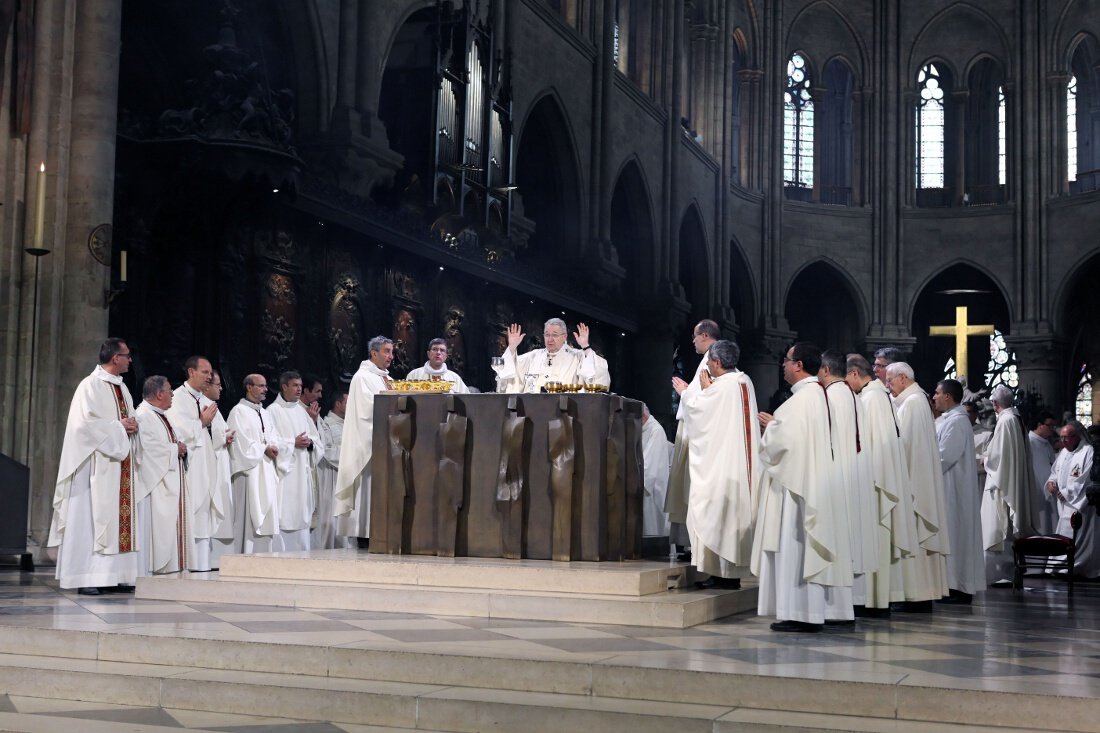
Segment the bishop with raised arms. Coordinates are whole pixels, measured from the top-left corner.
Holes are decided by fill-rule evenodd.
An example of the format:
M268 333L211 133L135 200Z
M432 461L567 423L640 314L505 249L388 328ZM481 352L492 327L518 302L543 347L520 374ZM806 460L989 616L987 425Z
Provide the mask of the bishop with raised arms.
M561 318L552 318L545 322L543 335L545 348L531 350L522 355L518 355L518 348L525 336L519 324L511 324L507 330L508 345L502 357L502 364L493 364L499 392L538 393L549 382L557 382L565 384L590 383L610 386L610 376L606 360L594 352L589 344L589 329L585 323L579 323L573 335L578 348L571 347L566 344L568 332L566 324Z

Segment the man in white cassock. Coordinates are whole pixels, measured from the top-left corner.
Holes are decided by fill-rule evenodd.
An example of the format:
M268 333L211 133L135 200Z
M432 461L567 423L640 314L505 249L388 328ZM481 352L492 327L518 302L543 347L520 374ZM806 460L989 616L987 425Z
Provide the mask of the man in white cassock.
M317 522L313 532L312 546L316 549L329 549L349 546L347 536L336 537L336 522L333 511L333 498L338 472L348 394L348 389L337 387L335 400L331 409L318 424L318 428L324 448L324 454L317 468L318 490L318 506L316 512Z
M682 549L690 547L690 540L686 528L686 520L690 491L690 474L688 468L689 450L684 431L684 417L686 408L701 392L700 374L706 370L708 349L722 336L718 324L711 319L704 319L694 326L692 340L696 353L702 356L690 383L677 376L672 376L672 387L680 397L676 415L677 427L674 443L671 470L664 508L670 519L670 542Z
M974 438L974 450L980 491L984 491L987 477L985 466L986 453L989 443L993 436L993 432L984 425L980 419L978 402L972 400L962 403L972 427Z
M214 524L211 536L210 566L214 570L220 569L221 556L243 552L243 536L236 531L238 514L243 514L244 506L234 506L232 491L232 473L229 449L235 437L234 431L230 430L219 408L215 413L210 427L215 456L215 486L212 491L214 514ZM221 377L217 370L213 370L210 381L203 390L203 394L214 403L220 402L223 388Z
M915 381L912 368L906 362L893 362L886 367L886 383L893 396L906 466L913 509L912 525L915 544L913 554L901 561L901 573L892 576L892 589L905 600L897 609L910 612L930 613L933 609L933 601L949 594L946 570L946 556L951 550L944 499L943 475L935 426L927 395Z
M697 569L711 576L710 586L722 588L739 588L741 577L747 577L751 560L754 521L759 497L759 438L755 392L751 379L737 368L741 349L730 340L717 340L710 346L705 359L707 367L700 375L700 392L684 409L684 430L689 448L688 464L691 486L686 525L692 548L692 562Z
M314 478L316 466L325 453L317 428L312 417L300 401L302 390L302 378L297 371L285 371L279 378L279 394L267 410L282 440L276 466L279 473L279 512L282 549L286 551L308 551L310 547L310 530L316 504Z
M1047 492L1057 501L1058 510L1055 533L1067 537L1074 537L1071 521L1074 512L1081 513L1082 525L1076 536L1076 550L1074 573L1080 577L1093 578L1100 576L1100 532L1098 524L1096 507L1087 502L1086 491L1091 485L1090 476L1094 455L1094 448L1089 442L1087 431L1079 421L1071 420L1061 427L1060 431L1063 447L1057 456L1046 485Z
M853 580L846 506L843 491L833 484L832 453L827 394L815 375L820 367L820 349L801 341L790 348L783 360L783 377L791 386L792 396L772 414L759 412L759 421L764 430L760 443L762 463L761 498L752 551L752 572L759 577L758 615L777 617L770 629L783 632L821 632L826 618L826 589L850 588Z
M1056 455L1052 442L1058 431L1057 420L1051 412L1043 411L1036 416L1032 429L1028 434L1028 444L1030 449L1033 478L1033 494L1036 498L1034 502L1036 513L1033 519L1035 530L1040 534L1047 535L1052 534L1057 523L1057 513L1058 505L1056 497L1048 493L1046 487Z
M80 594L97 595L105 591L131 590L138 574L137 516L134 498L135 467L134 452L138 427L131 397L120 376L128 371L131 359L128 344L119 338L108 338L100 348L98 366L78 385L69 409L53 502L54 511L48 541L49 547L58 547L55 576L63 589L79 588Z
M946 523L951 541L951 553L945 558L949 596L938 602L968 605L972 603L973 594L986 587L983 547L981 536L981 497L974 461L973 430L961 401L963 396L963 385L955 379L945 379L938 383L933 395L933 402L942 415L936 423L936 432L943 478Z
M194 550L194 539L191 533L191 513L188 506L187 475L185 460L188 451L185 443L181 440L167 413L173 403L174 395L167 377L156 375L147 378L143 386L143 401L134 412L139 424L138 434L140 445L138 465L138 492L149 497L151 521L146 539L148 552L142 552L148 564L147 571L156 574L180 572L188 569L188 554Z
M336 484L333 496L333 513L336 519L335 536L365 540L369 539L370 519L371 472L374 400L376 394L392 388L388 370L393 358L393 341L380 335L371 339L368 345L369 358L361 363L349 386Z
M283 439L262 404L267 392L266 378L260 374L250 374L243 380L245 395L231 410L227 424L236 436L230 448L234 506L243 507L240 526L235 528L242 536L242 551L246 553L279 551L284 548L279 537L280 525L278 496L279 492L279 479L276 463Z
M985 463L987 477L981 500L981 517L985 563L985 576L987 584L999 587L1011 587L1014 568L1012 541L1015 536L1029 536L1036 533L1033 518L1038 504L1033 485L1034 477L1030 462L1031 452L1023 422L1014 406L1014 395L1008 387L1000 385L992 391L991 398L997 418L994 431L986 450Z
M213 376L211 363L204 357L196 355L188 358L184 364L187 380L175 390L168 415L180 440L187 446L188 456L187 480L188 506L191 516L188 521L195 544L188 553L189 569L195 571L208 571L214 567L211 563L212 538L220 513L226 512L229 496L216 496L218 470L212 425L219 408L203 392ZM224 434L219 438L224 442Z
M503 363L492 365L496 375L498 392L538 393L549 381L566 384L591 383L610 387L610 376L606 360L594 352L589 344L589 330L586 324L578 322L574 337L578 348L567 346L568 329L564 321L559 318L550 318L544 325L543 337L545 348L531 350L520 356L517 351L525 335L518 324L511 324L507 331L507 347L501 358Z
M902 451L900 432L890 393L883 382L872 377L872 365L861 354L849 354L846 363L846 382L859 395L864 419L860 442L869 450L870 468L874 491L873 505L877 522L874 533L878 562L875 570L855 582L852 593L856 616L879 617L889 616L890 602L904 602L903 593L892 593L891 577L901 575L900 561L913 553L912 521L914 516L905 461Z
M669 533L669 520L663 509L667 491L672 451L672 445L668 440L664 429L657 420L653 418L647 406L643 403L642 427L643 479L644 494L643 505L643 535L666 537Z
M447 361L449 354L446 340L442 338L434 338L429 343L426 363L421 367L411 370L407 376L407 380L422 381L446 381L452 383L451 392L461 394L469 393L469 389L459 374L448 368Z
M818 377L826 392L831 426L834 480L843 493L848 521L853 577L852 588L826 589L826 620L834 622L854 622L854 608L856 602L856 586L860 587L858 605L865 605L866 575L877 568L879 560L876 530L878 520L869 448L866 443L866 429L860 400L845 380L846 357L838 351L826 350L822 354Z

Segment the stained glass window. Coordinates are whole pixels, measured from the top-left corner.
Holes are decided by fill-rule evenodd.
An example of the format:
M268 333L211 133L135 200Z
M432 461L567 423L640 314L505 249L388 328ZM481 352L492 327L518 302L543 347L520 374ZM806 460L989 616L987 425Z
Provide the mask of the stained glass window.
M986 385L991 389L1002 383L1015 393L1019 391L1019 383L1018 363L1015 353L1008 348L1003 335L999 330L994 330L994 334L989 337L990 356L986 371L985 378Z
M1006 160L1007 138L1006 111L1006 100L1003 87L998 87L998 181L1000 185L1005 185L1007 174Z
M1069 181L1075 181L1077 177L1077 80L1075 76L1071 76L1067 86L1067 118L1066 122L1067 136L1067 169Z
M940 74L935 64L928 64L919 72L918 83L920 96L916 110L916 149L915 153L916 167L916 184L918 188L944 188L944 159L945 119L944 94Z
M1076 397L1075 413L1078 420L1087 427L1092 425L1092 378L1087 368L1087 364L1082 364L1081 371Z
M813 187L814 106L811 94L811 83L805 59L796 52L790 58L787 69L787 81L784 97L784 137L783 146L784 176L786 184Z

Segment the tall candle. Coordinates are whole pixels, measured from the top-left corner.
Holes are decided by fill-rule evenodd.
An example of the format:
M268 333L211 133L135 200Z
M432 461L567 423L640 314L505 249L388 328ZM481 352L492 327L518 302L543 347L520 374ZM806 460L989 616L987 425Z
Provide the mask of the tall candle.
M120 280L123 284L127 282L127 250L122 250L120 260Z
M43 244L45 209L46 185L45 164L41 163L37 183L37 195L36 224L34 242L34 247L38 249L43 249Z

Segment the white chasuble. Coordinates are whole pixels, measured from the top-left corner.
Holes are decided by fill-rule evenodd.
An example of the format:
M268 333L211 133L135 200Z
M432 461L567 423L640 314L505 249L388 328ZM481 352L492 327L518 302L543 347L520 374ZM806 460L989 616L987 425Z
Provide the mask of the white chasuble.
M706 369L707 359L702 358L694 375L687 388L681 393L677 414L677 430L675 434L671 468L667 493L664 508L669 517L670 522L681 525L685 524L688 510L688 501L690 493L690 476L688 466L689 449L683 423L686 406L701 393L699 374ZM676 542L675 538L671 541Z
M132 399L121 378L98 367L77 386L68 413L53 503L54 512L47 546L59 546L56 573L62 589L133 584L138 574L136 523L133 488L135 466L133 456L136 441L129 437L119 420L133 415Z
M195 391L185 382L174 391L172 405L166 412L179 438L188 449L187 476L188 507L191 514L190 527L196 542L195 550L190 556L191 569L203 571L211 569L210 558L210 541L216 520L214 509L214 492L216 485L218 468L211 426L203 427L200 412L214 402L201 393Z
M998 412L996 425L986 449L985 458L986 479L981 502L981 519L987 583L1011 579L1013 574L1012 537L1017 534L1028 536L1035 534L1034 519L1039 513L1033 485L1034 477L1031 465L1031 452L1022 421L1014 408L1007 408Z
M433 369L427 361L422 367L415 368L408 373L406 379L416 381L431 381L436 379L449 382L453 385L450 393L461 394L469 393L469 389L463 380L460 375L448 368L446 363L438 370Z
M689 448L688 458L691 492L688 499L687 528L691 543L693 564L702 572L726 578L747 577L752 551L752 533L759 496L759 432L754 388L748 376L739 370L717 376L709 388L703 390L685 407L684 428Z
M265 454L269 445L279 446L280 439L269 416L262 405L243 399L231 409L227 424L228 428L235 431L235 439L230 448L230 456L234 493L242 496L245 504L244 552L265 552L283 549L277 538L280 526L278 498L278 474L274 460Z
M1092 578L1100 576L1100 534L1096 508L1088 503L1085 489L1091 485L1090 474L1094 456L1094 448L1082 441L1074 452L1064 448L1058 453L1048 480L1056 483L1060 494L1057 498L1058 506L1058 517L1054 533L1067 537L1074 537L1071 521L1074 511L1081 513L1082 524L1076 538L1076 555L1074 572L1083 577Z
M828 404L832 423L834 465L846 504L854 575L863 575L876 569L879 561L875 531L878 521L866 425L860 400L842 378L827 385Z
M276 465L280 475L280 528L286 550L309 550L309 532L316 504L314 480L314 472L317 464L324 454L324 449L318 429L300 401L287 402L280 394L267 410L282 439L279 456ZM304 433L311 441L310 447L295 448L295 437Z
M565 344L558 352L551 354L545 349L533 349L518 357L511 348L504 350L502 365L494 366L499 392L538 393L547 382L559 382L565 384L585 383L589 381L610 387L610 376L606 360L591 349L575 349Z
M374 405L374 396L390 386L388 370L383 370L367 359L362 362L350 384L344 422L343 440L340 448L338 473L333 501L333 513L336 518L336 536L368 538L370 529L370 492Z
M973 431L964 407L957 405L942 415L936 427L943 477L946 522L951 540L951 552L946 558L947 582L950 589L972 594L986 587L984 555L981 537L981 494L973 461Z
M880 380L873 379L863 387L859 394L865 419L866 440L869 447L878 521L876 531L879 559L878 568L867 577L865 588L865 598L855 600L871 608L888 609L890 601L905 601L903 593L891 594L891 576L901 577L900 561L913 553L916 544L912 536L915 529L912 500L909 490L908 472L903 454L899 428L890 394Z
M1032 431L1027 434L1031 456L1033 505L1037 511L1032 521L1038 534L1052 534L1057 523L1057 513L1058 505L1057 498L1050 495L1045 487L1056 457L1053 447L1049 441Z
M814 376L792 385L792 397L777 409L760 442L762 464L761 495L752 555L752 572L760 577L758 611L759 615L775 615L777 619L819 624L826 618L826 590L843 588L849 591L853 581L846 503L842 492L834 483L828 409L825 390Z
M651 416L644 423L642 429L643 477L644 494L643 505L643 535L648 536L669 536L669 521L664 509L670 470L672 447L661 424Z
M188 569L188 555L195 541L190 528L191 514L189 510L184 460L179 454L179 437L166 412L146 402L141 402L136 411L139 427L140 446L138 479L141 493L150 495L151 521L151 564L148 570L153 573L169 573Z
M338 541L335 532L336 522L333 511L333 497L338 471L343 432L344 419L330 411L319 423L318 428L324 448L324 454L316 468L318 506L315 513L316 525L312 531L311 544L312 549L329 549L346 546L346 538L342 538Z
M213 441L216 467L214 488L212 489L213 527L211 537L210 564L214 570L220 567L220 558L226 554L240 553L239 544L241 539L235 530L239 523L237 514L242 513L245 507L235 507L231 485L232 479L231 462L227 440L228 426L219 409L215 414L211 427L211 436Z
M938 599L948 594L945 555L951 551L944 505L943 475L933 416L926 395L917 383L913 383L894 398L903 451L909 478L909 489L913 507L912 527L915 544L913 555L902 560L900 577L892 577L893 589L902 595L905 601L922 601Z

